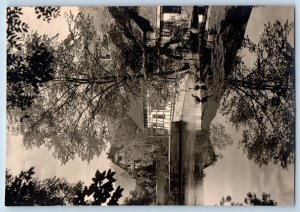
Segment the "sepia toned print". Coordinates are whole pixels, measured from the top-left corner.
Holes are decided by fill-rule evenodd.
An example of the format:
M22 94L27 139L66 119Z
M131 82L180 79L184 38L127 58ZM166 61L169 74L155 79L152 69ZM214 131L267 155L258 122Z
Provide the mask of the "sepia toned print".
M7 160L5 202L6 206L94 205L136 205L263 206L294 206L295 118L295 91L294 6L186 6L34 7L7 7Z

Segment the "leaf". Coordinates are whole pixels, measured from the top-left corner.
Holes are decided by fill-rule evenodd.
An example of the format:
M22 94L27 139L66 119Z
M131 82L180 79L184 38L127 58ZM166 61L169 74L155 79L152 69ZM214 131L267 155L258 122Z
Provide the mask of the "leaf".
M95 174L95 179L100 180L101 178L101 174L98 169Z

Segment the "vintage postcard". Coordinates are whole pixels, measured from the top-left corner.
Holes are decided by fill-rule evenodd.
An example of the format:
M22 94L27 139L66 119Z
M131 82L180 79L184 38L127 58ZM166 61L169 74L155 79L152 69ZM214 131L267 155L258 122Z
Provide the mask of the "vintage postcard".
M5 201L6 206L98 205L144 205L255 206L293 206L295 195L294 171L295 155L295 44L294 6L218 6L193 5L189 6L118 6L96 7L7 7L7 159Z

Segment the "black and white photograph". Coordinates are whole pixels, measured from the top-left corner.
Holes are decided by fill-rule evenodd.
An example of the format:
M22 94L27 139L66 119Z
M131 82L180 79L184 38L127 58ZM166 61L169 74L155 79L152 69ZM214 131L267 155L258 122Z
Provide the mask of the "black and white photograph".
M6 149L5 206L83 206L140 205L250 206L295 206L295 107L295 7L291 5L274 6L270 5L242 6L229 5L137 6L45 6L34 5L21 7L9 6L6 10L6 58Z

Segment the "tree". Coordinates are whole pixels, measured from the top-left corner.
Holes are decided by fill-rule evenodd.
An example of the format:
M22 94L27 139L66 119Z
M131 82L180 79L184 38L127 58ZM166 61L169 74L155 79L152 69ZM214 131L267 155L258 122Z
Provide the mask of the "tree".
M20 49L21 45L20 40L21 42L23 35L24 37L24 33L28 32L29 27L27 23L23 22L19 17L23 14L22 9L23 8L17 7L7 7L6 15L7 23L7 28L6 30L7 34L8 50L9 52L12 48L16 48ZM50 6L48 7L35 7L34 9L38 19L42 18L43 21L47 21L49 23L53 18L57 18L60 14L60 7L54 7Z
M27 46L28 51L23 51L24 40L28 40L28 36L25 34L28 32L29 28L28 24L21 19L23 13L22 8L16 7L8 7L6 16L7 18L7 95L7 111L9 122L12 123L12 128L19 133L20 129L19 124L25 118L29 116L25 113L23 113L24 110L30 107L34 100L39 94L39 90L42 85L52 79L53 69L50 67L53 62L53 55L51 50L45 43L49 44L50 39L44 36L40 36L35 33L32 35L31 44ZM35 7L34 9L37 15L37 18L43 18L41 19L48 22L53 18L55 18L60 15L60 7Z
M147 195L146 193L135 190L131 191L130 192L130 196L125 198L124 203L124 205L149 205L153 204L153 200L151 196Z
M127 159L134 161L139 161L139 164L149 165L155 159L167 156L167 149L168 137L164 136L157 136L150 134L153 132L149 132L149 129L142 130L133 120L129 115L125 115L118 120L109 120L112 124L111 128L114 132L114 138L110 142L111 146L114 147L120 148L124 150L124 152L130 152L130 155L127 156Z
M22 8L16 7L8 7L6 15L7 21L7 41L8 45L7 50L7 82L8 94L7 96L8 108L13 107L18 107L23 110L31 105L38 92L38 87L43 83L52 79L53 70L49 67L53 62L53 56L51 50L47 49L44 43L39 43L37 37L47 42L42 36L38 36L36 33L33 35L32 44L29 51L22 55L22 40L26 39L25 33L27 33L29 29L29 25L21 20ZM49 23L51 19L60 16L60 7L35 7L34 9L38 19L41 18Z
M271 199L270 198L270 194L263 192L261 199L257 197L255 193L248 192L246 197L244 199L244 203L234 202L231 197L231 196L222 197L222 198L220 201L220 205L222 206L226 205L235 206L276 206L277 204L278 203Z
M43 180L39 180L33 177L34 173L34 166L25 171L21 171L19 175L14 176L10 174L9 170L6 170L6 176L5 199L5 206L17 206L50 205L66 205L71 203L77 191L82 188L82 182L75 183L71 183L67 182L64 178L60 178L54 177Z
M36 36L37 42L50 52L53 63L49 64L49 69L54 70L50 78L39 84L38 89L34 88L37 94L34 98L34 104L30 102L30 108L21 112L22 116L17 121L21 122L21 132L24 136L24 144L29 147L45 145L48 149L52 149L56 158L60 159L63 164L74 158L76 154L83 160L91 160L95 155L98 156L102 152L109 137L106 124L107 117L114 118L119 118L128 111L128 99L137 94L142 95L141 88L149 83L158 82L157 78L176 75L179 70L173 69L166 70L164 73L152 73L148 75L148 79L145 81L145 73L138 71L132 73L116 60L104 60L102 54L102 49L106 46L101 35L98 35L94 26L92 18L79 13L77 16L70 14L66 17L69 25L69 35L61 42L52 41L51 45L46 38L44 39ZM21 52L31 52L32 41L34 40L34 36L28 38L22 47ZM136 39L136 37L132 38L130 27L127 28L123 27L122 30L129 30L127 38ZM137 45L138 41L131 41ZM146 82L142 85L140 81Z
M66 179L62 178L54 177L41 180L33 177L34 173L34 167L22 172L18 175L14 176L7 169L6 171L5 206L32 206L36 205L41 206L66 205L99 205L106 203L109 205L117 205L119 200L122 195L123 188L120 187L114 188L113 183L116 181L113 177L115 173L110 170L101 173L97 170L92 184L88 187L87 186L83 187L83 182L69 183ZM88 200L86 199L90 196L92 197Z
M219 123L215 123L210 125L210 134L209 132L210 140L212 145L215 149L222 150L226 148L227 146L232 144L233 142L232 138L231 137L225 130L225 126Z
M154 203L156 198L156 168L154 163L150 165L142 166L138 167L134 170L133 175L136 179L136 183L140 188L141 192L140 190L139 198L146 199L142 196L147 196L146 200L147 199L150 202Z
M21 131L24 135L24 142L27 147L46 145L48 149L53 148L55 157L60 159L64 163L75 156L77 152L82 159L89 160L95 155L99 155L104 148L104 141L107 137L105 122L105 117L100 116L99 111L108 116L118 116L112 112L123 114L121 106L126 105L127 100L120 95L114 95L120 84L116 75L108 72L103 68L102 63L99 46L101 41L99 37L92 37L95 32L89 17L85 18L79 15L76 20L74 16L70 15L68 23L75 22L74 28L70 28L70 35L62 43L55 46L54 42L51 43L53 48L51 48L49 43L42 42L42 40L38 39L39 44L43 43L53 54L55 62L51 64L51 68L56 71L52 75L51 80L42 83L43 87L39 86L37 90L39 94L35 99L35 104L23 112L23 120L21 117L18 121L22 121L22 129ZM28 38L21 52L30 52L33 38ZM96 52L92 53L88 46L92 42L96 42ZM70 117L70 121L65 119L66 115ZM114 80L110 81L110 76L114 76ZM76 58L83 58L76 63ZM59 118L56 123L55 118ZM101 79L96 80L97 76ZM52 139L46 139L52 136Z
M143 42L143 33L139 31L135 26L134 28L133 22L129 14L128 15L128 10L132 11L132 13L138 13L138 7L108 7L107 9L109 13L114 20L114 23L109 26L108 34L112 43L116 46L118 51L121 56L118 61L121 66L123 66L123 69L130 68L133 72L137 73L141 71L143 60L142 56L143 56L144 47ZM123 56L126 55L126 57Z
M244 41L244 46L251 54L255 56L255 61L253 67L248 67L240 57L236 67L228 77L227 80L229 85L223 100L223 106L221 110L224 115L227 115L236 128L244 127L243 133L243 137L239 144L240 148L247 154L248 158L255 161L259 166L266 165L271 161L275 164L279 163L282 168L287 168L289 165L294 163L295 147L295 72L294 49L289 43L287 38L293 27L293 23L286 22L283 26L278 20L274 23L265 25L264 31L257 44L253 43L247 36Z
M34 98L38 97L39 92L39 88L43 86L43 84L53 79L53 75L54 71L51 66L53 63L54 57L51 48L49 48L49 43L51 39L41 36L37 35L35 32L30 39L30 43L28 43L27 50L26 52L22 52L22 50L14 51L7 53L7 86L8 90L7 101L8 102L7 106L8 110L19 108L23 110L30 107L33 102Z
M122 192L124 189L119 186L115 189L114 188L113 184L116 180L113 177L115 173L116 172L113 172L109 169L107 172L105 171L101 173L97 170L94 178L92 178L93 182L89 187L85 186L83 190L78 191L74 199L73 200L73 204L76 205L101 205L105 203L107 203L107 205L118 205L118 201L122 196ZM91 200L87 198L92 197Z
M139 7L108 7L109 14L115 19L114 23L110 25L110 29L108 33L110 36L113 43L124 53L123 55L127 55L126 60L131 62L131 69L134 71L139 71L143 73L144 77L151 76L155 71L166 72L165 75L168 75L168 70L174 70L174 65L176 66L177 72L186 71L190 68L188 64L182 64L182 50L178 49L188 49L187 35L188 27L187 21L183 21L182 24L172 24L172 34L169 41L163 44L158 42L152 47L145 45L145 37L147 37L147 32L154 32L154 28L146 18L142 17L139 13ZM171 61L173 68L165 65ZM177 53L174 53L174 44L176 47ZM161 58L162 55L167 58ZM166 59L169 60L167 63ZM132 63L134 63L134 67Z

